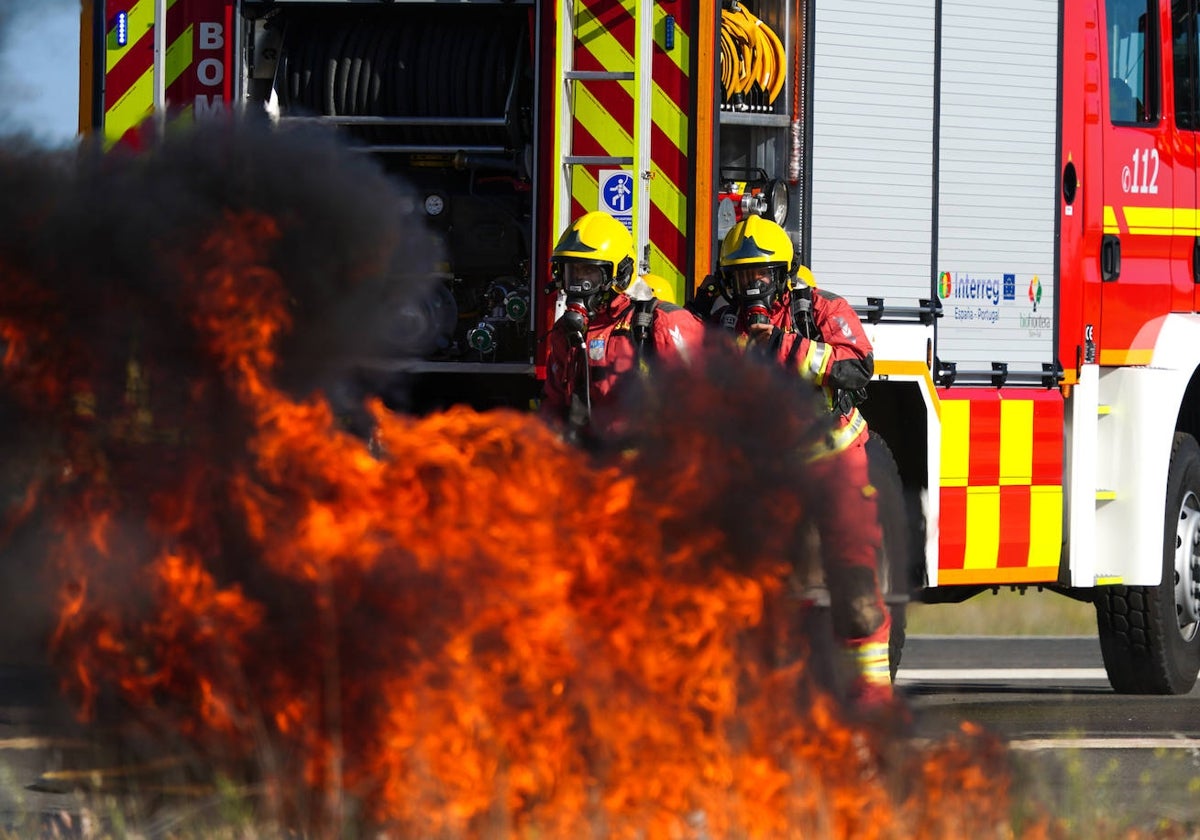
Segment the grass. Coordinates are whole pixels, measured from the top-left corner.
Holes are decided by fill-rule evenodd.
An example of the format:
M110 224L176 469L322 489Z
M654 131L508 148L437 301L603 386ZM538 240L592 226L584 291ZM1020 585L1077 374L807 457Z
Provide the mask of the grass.
M1066 635L1093 636L1097 633L1095 611L1092 604L1076 601L1053 592L1028 588L1024 594L1011 589L1000 589L997 593L985 592L959 604L935 604L909 603L907 613L907 634L912 635Z

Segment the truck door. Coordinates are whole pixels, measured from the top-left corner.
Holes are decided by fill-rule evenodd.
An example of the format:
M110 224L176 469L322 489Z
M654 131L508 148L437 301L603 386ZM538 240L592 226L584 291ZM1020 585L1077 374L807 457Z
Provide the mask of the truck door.
M1171 254L1173 227L1174 171L1177 151L1171 144L1169 121L1163 116L1162 25L1167 22L1158 14L1158 0L1105 0L1102 54L1107 72L1107 106L1103 126L1104 233L1101 248L1101 328L1099 337L1101 365L1143 363L1149 359L1148 347L1134 347L1138 328L1151 314L1167 311L1171 293Z
M1196 0L1175 0L1172 4L1172 69L1174 122L1178 132L1175 188L1175 206L1193 212L1176 212L1177 227L1174 238L1175 292L1175 310L1195 311L1200 304L1200 293L1196 281L1197 226L1195 213L1197 189L1196 176L1196 133L1200 126L1200 109L1197 94L1200 77L1200 43L1198 37Z

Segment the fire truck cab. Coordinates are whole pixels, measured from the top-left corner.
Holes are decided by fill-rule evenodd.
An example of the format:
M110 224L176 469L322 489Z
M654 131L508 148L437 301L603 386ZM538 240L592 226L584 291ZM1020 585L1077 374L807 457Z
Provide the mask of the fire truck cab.
M901 530L891 529L884 570L897 612L906 598L952 603L998 587L1040 587L1095 604L1105 665L1116 691L1187 693L1200 670L1200 288L1196 134L1200 126L1200 41L1197 0L896 0L883 5L865 0L395 0L84 0L80 127L113 143L137 143L149 116L182 109L201 119L232 110L276 123L326 122L408 184L444 257L442 284L407 317L411 353L376 362L381 375L403 375L424 404L524 405L541 389L544 335L556 319L555 299L545 293L552 244L570 219L590 209L610 212L634 233L642 272L662 276L681 301L713 270L718 241L747 212L782 222L818 283L855 304L875 345L876 375L861 410L893 456Z

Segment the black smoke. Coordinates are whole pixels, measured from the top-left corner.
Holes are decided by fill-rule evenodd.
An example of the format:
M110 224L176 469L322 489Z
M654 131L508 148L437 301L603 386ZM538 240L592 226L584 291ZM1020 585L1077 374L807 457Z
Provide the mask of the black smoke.
M361 359L398 346L396 331L431 282L429 271L442 258L435 243L423 235L423 214L405 186L365 156L350 152L329 131L276 130L263 123L226 123L169 127L163 140L137 153L119 148L105 152L88 142L66 150L47 150L28 139L10 138L0 149L0 354L21 352L0 369L0 591L7 594L0 606L36 613L6 623L11 643L0 650L26 650L44 636L50 605L31 595L41 570L45 522L27 515L34 494L71 494L63 470L103 475L113 487L168 486L179 455L202 446L216 467L242 459L251 419L234 398L187 305L188 283L222 268L216 242L233 230L260 250L263 278L277 277L285 289L290 327L279 341L275 384L297 399L333 394L345 397L335 411L356 413L358 392L344 387Z

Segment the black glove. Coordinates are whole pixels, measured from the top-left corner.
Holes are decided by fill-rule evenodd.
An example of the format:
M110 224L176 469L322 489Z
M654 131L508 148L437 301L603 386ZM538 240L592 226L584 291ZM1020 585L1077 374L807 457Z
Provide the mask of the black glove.
M684 307L703 320L712 321L717 312L726 307L728 303L724 298L719 284L714 276L710 275L699 285L692 300Z

